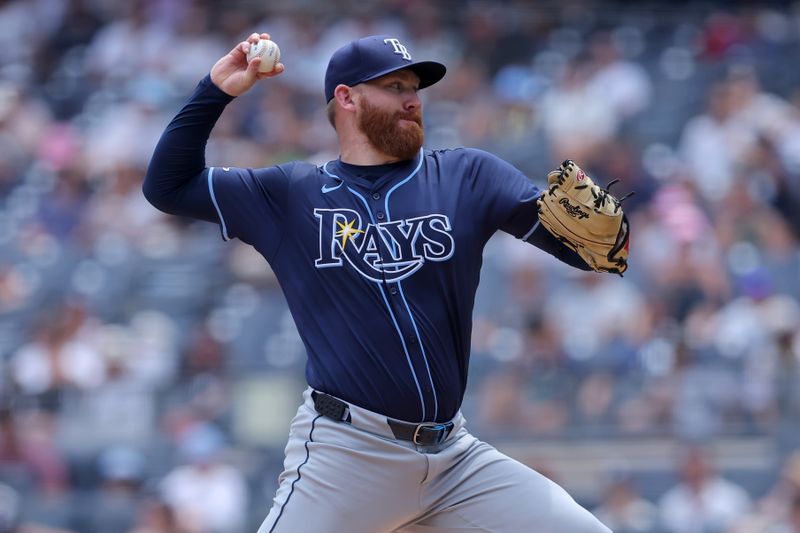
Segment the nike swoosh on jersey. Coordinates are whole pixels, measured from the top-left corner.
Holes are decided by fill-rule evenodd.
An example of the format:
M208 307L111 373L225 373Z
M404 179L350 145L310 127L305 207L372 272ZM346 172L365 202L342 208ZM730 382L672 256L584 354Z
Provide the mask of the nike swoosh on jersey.
M334 186L324 185L321 187L321 192L324 193L328 193L339 188L343 183L344 182L339 182L338 184Z

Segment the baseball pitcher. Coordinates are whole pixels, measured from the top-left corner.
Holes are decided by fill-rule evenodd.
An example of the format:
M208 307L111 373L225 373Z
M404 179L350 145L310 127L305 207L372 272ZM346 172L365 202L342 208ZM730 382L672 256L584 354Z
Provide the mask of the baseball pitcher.
M447 68L436 61L416 61L406 44L390 36L372 36L353 41L332 53L325 76L324 94L339 143L340 157L319 166L297 161L266 168L205 167L204 149L210 132L226 107L260 80L282 74L284 65L261 73L259 57L247 61L249 48L269 34L253 34L220 59L167 127L154 152L143 187L147 200L166 213L193 217L218 224L224 240L237 238L253 246L275 271L307 352L306 378L309 386L290 428L279 487L259 533L338 533L491 531L498 532L602 533L610 531L555 483L471 435L460 410L467 380L473 307L485 243L498 230L504 231L579 269L622 274L627 267L628 225L618 200L595 184L574 162L566 161L548 177L547 189L541 191L517 169L492 154L474 149L427 150L423 146L422 104L417 92L443 79Z

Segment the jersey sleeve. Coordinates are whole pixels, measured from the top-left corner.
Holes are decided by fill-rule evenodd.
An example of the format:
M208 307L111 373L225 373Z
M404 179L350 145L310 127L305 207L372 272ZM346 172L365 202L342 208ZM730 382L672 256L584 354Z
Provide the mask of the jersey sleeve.
M480 184L475 187L480 191L481 198L488 199L488 208L487 219L492 233L498 229L510 234L543 250L565 263L582 270L591 270L578 254L563 244L539 223L537 200L542 192L530 179L514 166L490 153L471 149L470 156L474 158L475 180Z
M284 230L285 210L287 201L289 176L291 175L291 164L256 169L229 167L211 167L207 169L207 181L209 193L217 214L223 239L228 240L237 238L253 246L269 258L277 252Z
M179 112L170 122L159 139L149 164L142 187L144 195L153 206L166 213L217 222L217 217L209 196L206 180L205 149L211 130L227 105L234 99L216 87L208 75L197 86L194 92Z
M490 234L499 229L523 240L533 230L539 220L536 202L541 192L524 174L512 165L494 155L484 151L475 149L466 149L467 155L471 160L472 173L471 178L474 197L477 204L482 204L484 209L484 219Z

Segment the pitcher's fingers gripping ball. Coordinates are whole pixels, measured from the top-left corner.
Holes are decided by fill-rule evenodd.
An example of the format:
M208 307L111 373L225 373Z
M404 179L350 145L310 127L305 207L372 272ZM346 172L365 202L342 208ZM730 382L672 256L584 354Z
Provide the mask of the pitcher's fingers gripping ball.
M271 40L262 38L255 43L251 45L247 57L248 64L256 57L260 58L259 72L264 73L272 72L276 67L280 60L280 50L277 44Z
M577 252L594 271L623 274L628 267L629 235L629 225L620 202L634 193L629 194L619 200L609 193L609 187L619 180L612 181L606 189L600 187L572 160L565 160L558 169L548 173L548 188L537 201L541 224L551 233Z

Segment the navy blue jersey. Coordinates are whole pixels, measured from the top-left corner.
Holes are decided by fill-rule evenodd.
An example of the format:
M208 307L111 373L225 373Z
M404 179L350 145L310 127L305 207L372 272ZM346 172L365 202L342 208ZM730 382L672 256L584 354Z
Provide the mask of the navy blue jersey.
M408 421L443 421L451 419L460 407L466 385L470 348L472 313L485 243L499 229L537 246L578 268L589 269L580 258L539 227L536 200L541 192L519 170L491 154L475 149L421 150L413 160L372 167L353 166L336 159L321 166L298 162L257 169L226 167L205 168L203 152L208 135L230 97L218 90L207 77L159 140L144 186L147 198L162 210L218 222L225 240L237 238L255 247L268 261L280 283L308 355L306 378L310 386L371 410Z

